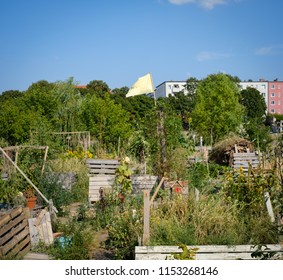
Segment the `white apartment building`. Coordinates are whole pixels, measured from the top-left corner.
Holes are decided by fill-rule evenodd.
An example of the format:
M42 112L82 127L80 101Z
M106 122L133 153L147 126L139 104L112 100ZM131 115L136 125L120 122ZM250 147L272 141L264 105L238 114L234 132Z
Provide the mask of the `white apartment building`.
M175 93L177 93L183 91L185 95L186 93L187 95L187 91L185 87L186 83L185 81L165 81L157 86L155 90L155 95L157 99L161 97L166 98L164 97L169 97L169 95L173 95L174 97Z
M258 80L260 81L244 81L239 83L240 87L243 89L248 89L246 88L251 87L257 89L261 94L263 96L266 103L267 109L268 107L268 81L266 81L262 79Z

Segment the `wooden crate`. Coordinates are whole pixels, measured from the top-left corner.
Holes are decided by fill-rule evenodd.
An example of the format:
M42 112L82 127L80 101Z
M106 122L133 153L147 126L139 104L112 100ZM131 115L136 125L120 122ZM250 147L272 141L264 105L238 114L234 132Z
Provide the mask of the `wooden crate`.
M29 210L21 207L18 207L8 211L4 214L0 216L0 258L13 258L23 256L30 250L30 237L29 233L28 220L27 222Z
M206 245L200 246L196 245L194 246L188 246L187 245L188 249L197 248L195 259L198 260L235 260L239 259L246 260L253 260L251 254L256 250L250 245L238 245L234 246L220 245ZM173 258L172 254L182 253L182 249L178 248L178 246L135 246L135 260L160 260L171 259ZM270 248L270 252L283 253L283 249L282 245L278 244L271 244L266 247Z

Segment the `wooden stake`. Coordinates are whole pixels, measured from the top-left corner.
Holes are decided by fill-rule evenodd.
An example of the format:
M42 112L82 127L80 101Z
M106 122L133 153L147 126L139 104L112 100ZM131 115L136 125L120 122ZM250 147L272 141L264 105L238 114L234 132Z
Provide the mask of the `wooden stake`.
M143 246L144 246L148 245L150 234L150 189L145 189L143 190L144 208L144 220L143 237Z

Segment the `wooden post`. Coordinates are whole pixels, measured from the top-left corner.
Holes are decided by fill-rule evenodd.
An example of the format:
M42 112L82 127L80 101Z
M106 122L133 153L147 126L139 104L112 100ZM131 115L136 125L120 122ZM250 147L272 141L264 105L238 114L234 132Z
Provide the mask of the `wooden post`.
M164 177L162 177L162 178L153 195L151 199L150 200L150 205L152 205L155 198L156 197L159 190L163 183L166 178Z
M150 235L150 189L145 189L143 190L144 208L144 219L143 236L143 244L141 245L145 246L149 244L148 243Z
M271 202L269 192L265 192L264 195L266 203L267 210L270 217L271 222L275 222L275 218Z
M43 163L41 172L41 176L43 174L44 170L47 157L47 153L48 153L49 146L46 146L45 149L45 151Z

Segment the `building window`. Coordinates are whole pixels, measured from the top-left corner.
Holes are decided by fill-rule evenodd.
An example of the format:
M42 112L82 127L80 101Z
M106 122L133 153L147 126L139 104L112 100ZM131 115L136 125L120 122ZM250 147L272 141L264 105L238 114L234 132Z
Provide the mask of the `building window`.
M280 105L280 99L278 102L278 105Z
M179 85L178 84L174 84L174 88L179 88Z
M278 89L280 89L280 84L278 84Z
M261 93L261 95L265 98L266 97L265 93Z
M266 89L266 85L264 84L262 84L261 87L262 89Z
M271 105L274 105L275 103L275 101L271 101Z
M273 109L271 109L271 113L275 113L275 110Z
M273 83L271 86L271 89L275 89L275 85Z
M271 93L271 97L275 97L275 93Z

